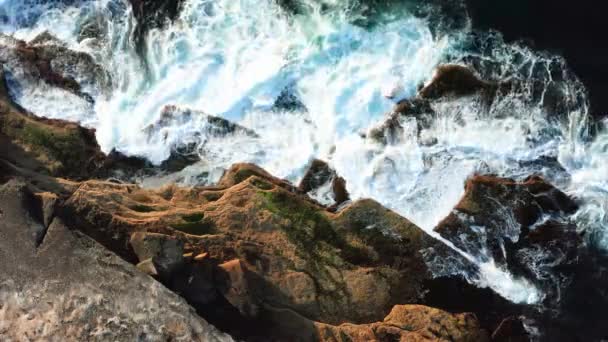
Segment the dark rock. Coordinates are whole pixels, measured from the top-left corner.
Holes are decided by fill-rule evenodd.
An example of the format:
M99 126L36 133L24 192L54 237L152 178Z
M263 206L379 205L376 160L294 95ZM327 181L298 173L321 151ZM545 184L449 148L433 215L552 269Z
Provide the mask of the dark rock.
M133 10L133 14L137 22L137 25L134 32L134 39L137 50L143 58L145 55L145 39L149 30L162 27L166 24L176 20L179 14L183 0L129 0Z
M167 279L180 270L184 266L183 247L183 242L171 236L160 234L138 232L131 235L130 243L135 253L141 262L151 260L160 277Z
M604 62L608 57L608 38L605 34L605 15L599 8L597 2L590 0L585 0L575 3L565 0L542 0L534 1L518 0L494 4L483 0L466 0L467 6L471 15L473 27L477 29L486 29L491 28L499 30L508 41L527 40L536 48L548 50L563 55L574 72L578 75L589 90L591 102L591 113L598 118L608 115L608 99L605 95L608 91L608 71Z
M429 83L420 90L418 94L421 98L432 100L448 96L460 97L473 94L480 91L494 92L499 85L481 80L471 69L460 65L449 64L439 66L436 70L435 74Z
M28 112L13 102L8 93L3 72L0 69L0 139L6 140L0 153L0 157L17 166L31 167L35 164L35 171L46 173L50 175L80 179L91 177L103 165L105 157L96 141L94 130L84 128L76 124L62 120L39 118Z
M288 87L282 91L276 100L272 108L273 110L278 111L294 111L301 112L306 111L306 107L294 93L292 87Z
M542 235L549 240L548 234L557 234L565 237L573 227L551 225L552 228L538 228L551 222L543 223L546 215L553 215L557 220L564 214L573 213L577 208L576 203L565 194L538 177L531 177L522 182L489 176L474 176L467 181L464 195L451 214L439 223L435 230L442 236L453 242L457 247L475 254L482 250L487 249L495 260L504 262L508 255L504 255L503 247L507 248L506 253L511 254L518 249L512 245L528 239L540 239ZM482 233L473 227L483 227Z
M336 173L326 162L316 159L311 162L311 163L307 170L298 187L298 191L305 193L309 193L316 190L329 183L331 183L330 191L334 202L333 206L337 206L351 199L346 188L346 181Z
M94 102L94 96L100 94L107 94L111 88L111 80L109 74L86 53L74 51L66 48L62 42L47 32L43 32L28 43L5 35L0 35L0 64L4 64L4 68L8 70L13 78L13 82L17 84L13 88L28 87L40 87L39 82L43 82L51 86L59 88L74 94L89 102Z
M215 139L228 138L235 135L242 135L254 138L258 135L251 130L228 120L201 112L188 109L182 109L175 106L165 106L162 111L158 120L144 129L149 141L160 139L163 143L171 146L171 150L170 157L160 165L160 170L168 172L176 172L201 160L200 152L200 147L206 143L209 139ZM201 129L193 131L192 129L185 130L192 132L184 134L182 131L172 131L176 127L196 127Z

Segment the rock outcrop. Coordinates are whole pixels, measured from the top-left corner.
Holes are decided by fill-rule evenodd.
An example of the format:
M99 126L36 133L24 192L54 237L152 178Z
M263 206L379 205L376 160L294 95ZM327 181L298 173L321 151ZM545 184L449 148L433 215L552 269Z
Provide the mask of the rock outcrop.
M67 228L61 219L41 220L37 213L46 209L28 199L38 195L23 182L12 180L0 186L0 270L2 277L0 288L0 339L9 341L32 340L74 340L107 341L147 340L232 341L231 337L220 332L198 316L195 312L183 299L83 234ZM38 233L44 230L41 241Z
M48 33L44 32L29 42L22 41L9 36L0 34L0 63L9 74L16 88L15 92L23 92L22 88L43 87L42 83L63 90L92 103L95 95L107 94L111 86L111 80L109 74L100 66L88 54L71 50L65 46L62 42Z
M574 232L575 228L564 222L567 214L572 214L577 208L576 203L562 192L538 177L531 177L523 181L518 181L489 176L474 176L467 181L464 195L451 214L439 223L435 231L452 242L462 250L472 251L488 250L495 261L504 262L509 256L504 253L512 253L523 244L531 244L565 239L579 241L576 234L568 237L569 232Z
M94 131L63 120L44 119L34 116L13 102L9 95L5 79L5 73L0 70L0 140L2 144L1 157L15 165L37 172L42 172L49 175L67 177L80 179L89 177L103 163L104 157L95 139Z
M494 301L488 301L492 305L482 304L493 310L500 308L497 316L495 311L483 315L479 309L472 310L486 317L493 317L497 330L494 334L497 340L510 340L504 337L507 332L522 341L521 322L510 320L497 325L499 318L509 312L516 316L523 314L533 319L543 334L543 339L549 340L562 339L572 340L589 338L594 339L602 335L602 328L596 328L599 313L608 301L608 295L603 291L594 290L608 285L608 277L604 268L595 266L603 263L601 253L585 243L582 235L570 218L578 208L575 200L536 175L520 181L492 176L474 176L467 181L464 195L451 214L438 224L435 231L461 249L481 260L493 260L498 267L509 270L512 274L525 278L543 292L542 305L550 310L551 314L540 314L522 306L518 307ZM448 303L445 299L431 300L429 304ZM445 289L432 291L435 294L455 291ZM587 303L584 310L578 309L583 301ZM470 304L474 303L483 296L475 296ZM449 282L443 282L436 286L444 286Z
M420 302L424 294L422 282L430 277L418 251L423 247L427 237L418 227L373 201L357 201L334 215L295 191L283 181L275 181L263 171L247 163L231 169L217 187L185 189L171 188L148 191L135 186L94 181L84 182L63 205L64 215L85 232L126 258L132 258L128 241L141 261L154 256L142 254L133 242L141 240L140 231L174 236L184 241L184 253L207 254L217 265L238 259L242 269L251 274L247 294L250 307L268 305L279 308L288 308L314 320L333 324L345 322L364 323L381 320L395 304ZM252 312L241 312L246 316Z

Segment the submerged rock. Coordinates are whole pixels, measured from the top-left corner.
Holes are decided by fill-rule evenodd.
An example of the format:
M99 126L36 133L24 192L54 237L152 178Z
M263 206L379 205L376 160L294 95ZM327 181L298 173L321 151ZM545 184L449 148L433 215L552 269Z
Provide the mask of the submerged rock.
M133 34L133 38L137 49L141 57L145 56L145 41L147 33L152 29L164 27L163 26L176 20L179 15L183 1L184 0L129 0L132 8L134 17L137 23Z
M165 106L162 111L158 120L144 129L149 143L170 146L170 157L161 163L160 169L169 172L176 172L201 160L201 156L204 152L203 147L208 141L218 139L228 139L235 136L243 136L251 138L259 137L254 131L220 117L209 115L201 111L180 108L176 106Z
M474 176L468 180L465 186L465 193L450 215L439 223L435 229L439 234L453 242L457 247L475 254L486 249L492 258L499 262L504 262L526 243L548 242L557 238L580 241L576 234L570 236L570 232L575 232L575 227L557 223L566 219L564 215L573 213L577 208L577 204L565 194L539 177L531 177L521 182L489 176Z
M437 99L443 97L450 96L459 97L473 94L479 91L496 91L497 84L492 83L481 80L472 70L464 66L453 64L446 64L439 66L436 70L434 75L428 84L419 91L418 96L427 99Z

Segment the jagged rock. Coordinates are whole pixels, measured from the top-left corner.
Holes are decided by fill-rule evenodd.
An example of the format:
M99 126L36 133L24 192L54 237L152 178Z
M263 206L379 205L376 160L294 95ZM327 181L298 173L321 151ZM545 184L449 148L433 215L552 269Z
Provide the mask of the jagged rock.
M293 185L286 181L273 176L263 169L253 164L245 163L239 163L231 166L224 174L218 183L218 187L227 188L236 185L245 181L254 176L291 191L295 191L296 189Z
M539 177L531 177L521 182L489 176L474 176L468 180L465 186L465 194L449 216L440 222L434 231L453 242L459 248L473 252L487 249L496 261L503 261L511 256L504 254L503 246L508 254L514 253L522 244L547 243L557 237L578 240L576 234L569 236L569 232L575 232L574 227L557 223L563 220L563 214L572 213L577 209L576 203L565 194ZM519 247L514 245L520 243Z
M109 74L100 66L96 63L90 55L68 49L62 42L47 32L44 32L28 43L5 35L0 35L0 64L4 65L5 70L10 71L11 79L17 88L32 87L41 87L40 82L69 92L88 102L93 102L93 96L100 94L107 94L111 88L111 80Z
M158 276L159 274L153 261L152 258L151 258L140 262L136 265L137 269L149 275L154 276Z
M56 218L52 221L43 243L39 246L25 228L38 219L30 214L32 208L25 207L21 199L25 190L23 182L10 181L0 186L0 270L3 279L0 288L0 340L29 340L145 340L232 341L230 337L220 332L195 314L194 310L180 297L81 233L67 229L61 220Z
M490 340L487 333L479 327L476 317L470 314L452 314L436 309L418 305L400 305L394 307L385 319L381 322L364 325L345 324L337 326L330 326L316 323L319 341L343 341L347 340L356 341L458 341L482 342Z
M424 128L429 128L436 114L431 107L429 101L419 98L413 99L406 99L399 102L388 115L386 119L379 125L371 128L366 135L369 138L383 144L395 144L401 142L403 138L404 129L402 121L409 118L415 118L419 129Z
M122 245L121 238L140 228L143 221L147 231L178 236L186 242L194 253L209 252L209 258L220 263L238 259L251 275L247 282L249 302L263 302L275 307L287 307L315 320L330 323L340 323L346 321L358 323L381 320L396 303L414 303L421 300L424 293L423 282L430 277L419 251L425 246L426 236L419 228L373 201L356 202L335 215L294 191L294 187L269 175L264 171L247 164L233 166L217 187L208 188L174 189L170 195L146 191L133 186L95 182L85 182L66 203L66 216L80 219L71 224L94 234L100 234L98 226L104 227L104 235L119 238L103 243L122 254L116 247ZM143 205L148 210L133 211Z
M474 176L467 181L464 195L451 214L437 225L435 231L458 247L482 260L493 259L495 263L516 275L525 278L544 293L543 304L556 310L559 314L547 322L544 318L537 322L548 336L581 336L577 328L586 324L581 322L579 314L572 314L572 303L580 300L575 298L580 291L577 284L593 283L598 284L607 282L606 273L589 266L596 263L593 259L594 252L584 242L576 227L568 218L579 208L574 200L542 179L534 176L522 181L518 181L490 176ZM596 303L606 303L608 296L597 293L593 295ZM590 328L586 328L586 333L596 336L597 332ZM597 304L589 305L589 311L596 311ZM518 315L517 309L511 313Z
M308 193L320 191L323 186L330 185L329 190L333 206L338 206L350 199L349 193L346 188L346 182L342 177L338 176L335 170L331 169L327 163L321 160L315 159L311 163L301 181L297 190L303 193Z
M499 85L481 80L471 69L460 65L452 64L441 65L437 68L433 77L430 82L419 91L418 96L425 99L435 99L448 96L453 96L457 97L469 95L483 90L490 91L495 91Z
M399 101L381 124L370 129L365 136L383 144L395 144L401 142L404 131L404 121L415 119L418 136L424 129L428 129L436 118L437 114L433 108L432 101L451 99L472 95L479 95L480 102L487 106L491 104L499 91L507 92L513 88L509 82L496 82L481 80L470 67L453 64L445 64L437 67L434 75L427 85L420 89L416 97ZM435 144L434 137L419 136L420 144Z
M90 176L103 163L104 157L95 139L94 131L63 120L58 120L39 118L25 111L13 102L8 95L4 75L0 69L0 138L7 140L0 152L2 158L16 165L24 166L38 172L43 172L52 175L83 179Z

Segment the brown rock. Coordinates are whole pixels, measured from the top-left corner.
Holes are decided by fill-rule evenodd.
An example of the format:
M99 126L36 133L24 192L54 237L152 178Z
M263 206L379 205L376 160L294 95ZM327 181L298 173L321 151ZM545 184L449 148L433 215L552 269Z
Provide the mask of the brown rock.
M151 258L140 262L136 265L137 269L149 275L154 276L158 276L158 272L155 265Z
M577 208L576 203L562 192L538 177L531 177L521 182L489 176L474 176L467 181L465 187L465 193L450 215L439 223L435 231L465 250L488 247L497 260L505 259L500 246L506 241L515 243L526 238L535 241L563 235L569 228L550 225L551 221L538 227L531 227L540 222L544 215L559 215L563 213L573 213ZM484 238L490 246L480 246L476 236L480 234L472 229L472 225L484 227Z
M497 85L483 81L470 69L466 67L454 64L440 65L436 70L435 74L430 82L424 87L420 91L418 95L422 98L429 99L435 99L447 96L456 96L456 97L469 95L482 90L489 90Z
M398 305L393 308L383 322L361 325L345 324L337 326L330 326L316 323L319 341L420 341L466 341L475 342L490 341L487 332L481 329L474 315L468 314L451 314L441 310L418 305Z
M195 261L202 261L208 258L209 257L209 253L205 253L207 252L199 254L195 257L194 258Z

